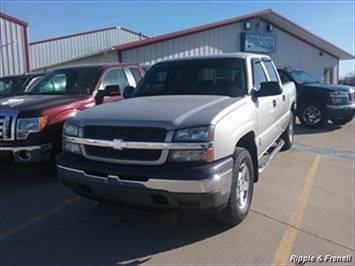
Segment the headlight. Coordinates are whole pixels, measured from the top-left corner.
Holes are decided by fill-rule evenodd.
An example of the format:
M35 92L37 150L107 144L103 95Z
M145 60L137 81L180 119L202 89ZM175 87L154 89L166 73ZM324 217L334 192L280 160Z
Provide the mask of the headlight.
M333 91L335 92L330 92L330 94L331 100L333 104L346 104L350 101L348 92L342 91Z
M199 127L184 129L178 130L175 135L173 141L180 142L189 142L191 141L200 142L212 140L213 128L210 126L205 126L203 127Z
M79 135L79 127L69 122L65 122L63 126L63 135L75 137L78 137ZM71 152L69 153L81 154L81 150L80 145L81 144L73 143L64 139L63 140L62 147L64 151Z
M71 136L76 137L80 136L79 135L79 127L69 122L65 122L63 128L63 135Z
M205 126L201 127L191 128L186 129L182 129L177 131L172 141L179 142L208 142L213 140L213 127L209 126ZM214 157L214 151L212 147L207 149L195 150L174 150L170 151L169 160L171 161L184 162L188 161L192 162L203 161L208 162L213 161Z
M29 134L39 132L44 129L47 124L48 120L46 116L41 116L43 117L32 118L18 119L17 124L17 131L16 136L18 140L22 140L27 138Z

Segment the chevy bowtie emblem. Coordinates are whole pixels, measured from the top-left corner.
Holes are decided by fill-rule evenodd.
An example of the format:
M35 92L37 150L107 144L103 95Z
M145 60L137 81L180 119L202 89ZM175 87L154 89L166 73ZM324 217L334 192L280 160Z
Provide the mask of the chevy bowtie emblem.
M126 143L123 142L123 139L114 139L113 142L113 146L112 148L117 150L121 150L126 147Z

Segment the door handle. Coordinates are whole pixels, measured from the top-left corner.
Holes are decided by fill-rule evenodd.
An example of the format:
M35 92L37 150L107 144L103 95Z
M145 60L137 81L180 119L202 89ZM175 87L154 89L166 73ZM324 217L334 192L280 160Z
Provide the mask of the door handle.
M273 100L273 107L276 107L277 105L277 101L275 100Z
M284 95L282 95L283 102L284 101L286 100L286 96Z

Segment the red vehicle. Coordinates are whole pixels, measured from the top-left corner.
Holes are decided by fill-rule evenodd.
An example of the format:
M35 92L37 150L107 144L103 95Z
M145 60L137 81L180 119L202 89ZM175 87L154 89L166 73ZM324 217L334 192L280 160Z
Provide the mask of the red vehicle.
M38 162L52 159L57 152L61 150L61 142L62 126L66 119L85 109L104 103L123 99L121 93L124 87L135 87L138 82L144 74L144 70L139 65L127 64L107 64L103 65L96 65L76 66L55 70L49 73L39 82L23 95L0 100L0 164Z

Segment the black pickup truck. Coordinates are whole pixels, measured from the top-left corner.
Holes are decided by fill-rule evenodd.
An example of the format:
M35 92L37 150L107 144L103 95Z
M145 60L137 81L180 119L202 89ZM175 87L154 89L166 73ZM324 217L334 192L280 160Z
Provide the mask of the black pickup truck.
M325 125L329 119L336 125L343 125L353 120L355 104L354 100L354 88L349 86L324 83L321 79L308 71L295 69L278 69L282 83L293 82L295 83L297 91L297 115L303 126L310 128L319 128Z

